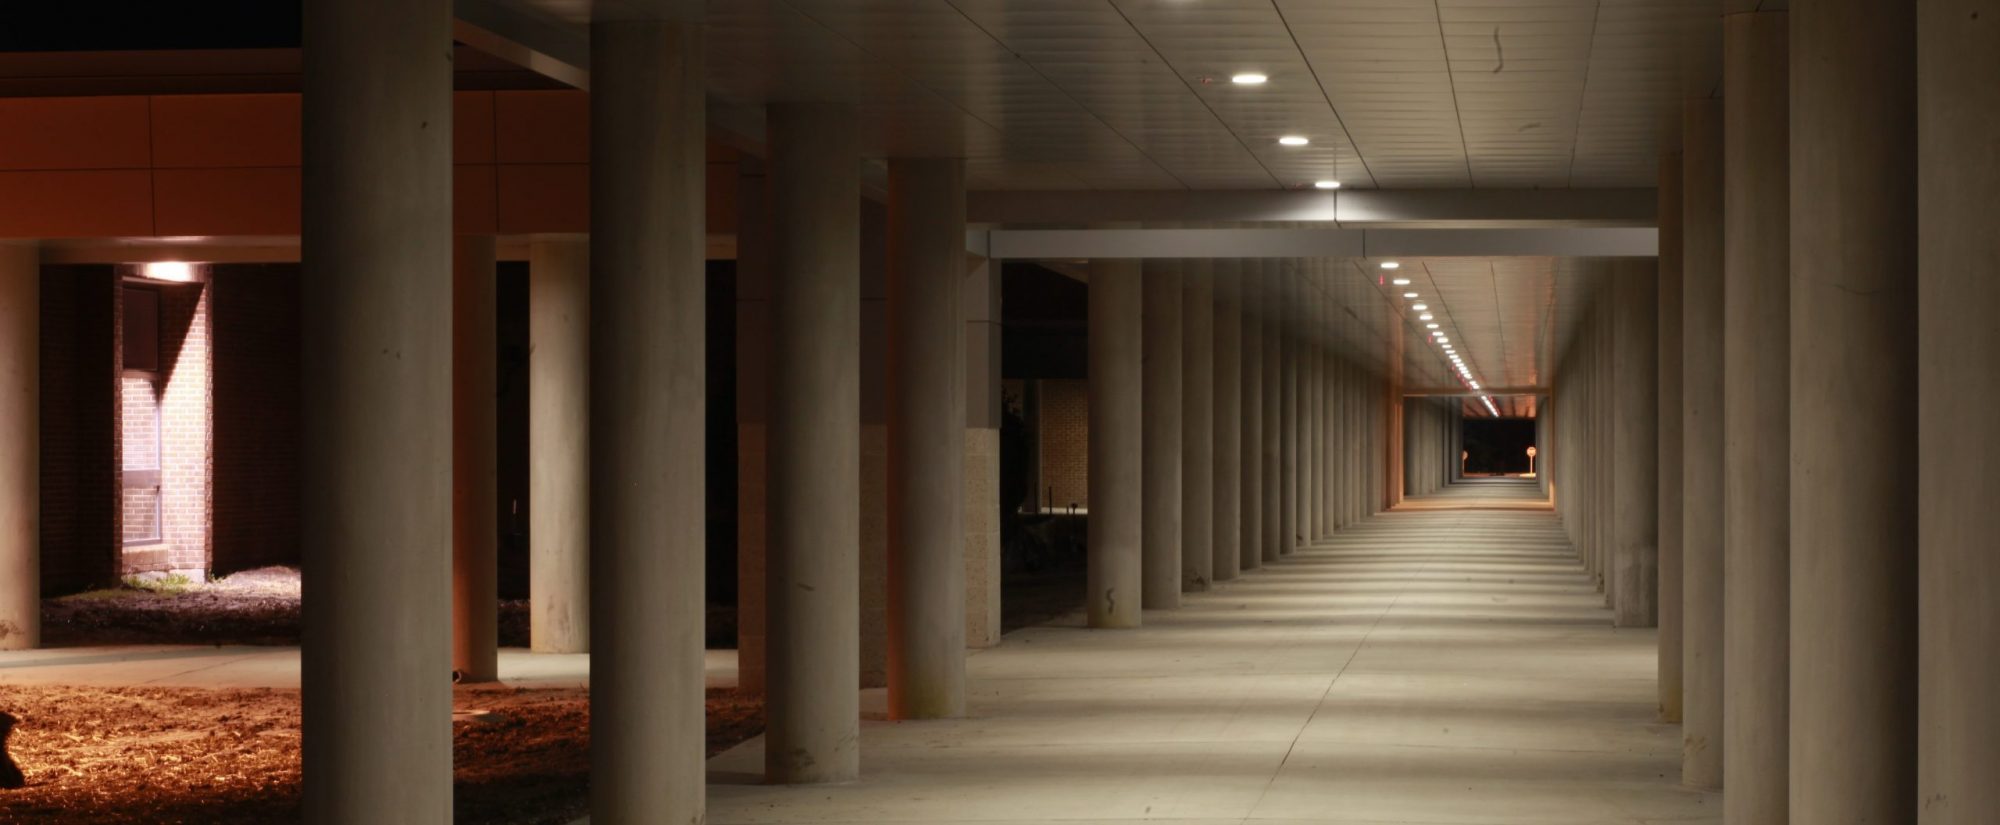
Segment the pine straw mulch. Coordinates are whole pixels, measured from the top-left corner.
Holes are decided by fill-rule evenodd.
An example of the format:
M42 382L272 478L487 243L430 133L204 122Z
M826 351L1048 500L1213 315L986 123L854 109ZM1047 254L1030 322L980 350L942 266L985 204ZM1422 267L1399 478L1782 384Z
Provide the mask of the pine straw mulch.
M145 688L0 687L0 710L20 719L7 748L26 774L26 788L0 791L0 823L194 823L230 825L294 822L300 818L299 696L297 690L221 690ZM570 822L588 813L588 703L586 691L460 688L455 695L458 711L485 711L455 723L455 822L517 825ZM708 692L708 751L711 756L762 732L762 700L722 688Z

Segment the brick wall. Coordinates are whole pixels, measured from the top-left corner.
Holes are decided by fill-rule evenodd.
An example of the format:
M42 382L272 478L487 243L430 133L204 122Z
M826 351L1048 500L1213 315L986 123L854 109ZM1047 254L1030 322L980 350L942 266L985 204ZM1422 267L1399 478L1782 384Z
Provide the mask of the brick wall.
M220 575L268 565L299 563L299 285L297 264L216 265L210 275L213 369L212 572Z
M119 516L116 346L119 326L116 295L118 280L109 266L44 266L41 281L41 539L43 592L49 596L75 592L115 580L119 545Z
M160 411L162 489L161 506L165 559L140 561L127 554L127 573L145 568L206 573L209 568L211 401L211 372L208 317L209 291L205 283L161 284L161 343L162 387Z
M1040 459L1040 480L1036 491L1047 508L1064 513L1072 504L1088 508L1088 383L1081 380L1042 380L1039 389L1040 419L1038 423Z

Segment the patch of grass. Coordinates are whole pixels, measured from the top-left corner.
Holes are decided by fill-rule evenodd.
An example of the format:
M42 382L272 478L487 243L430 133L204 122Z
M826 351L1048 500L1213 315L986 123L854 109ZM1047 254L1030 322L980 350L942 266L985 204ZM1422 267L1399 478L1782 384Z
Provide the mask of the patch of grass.
M181 595L193 588L195 584L187 575L177 573L147 574L128 576L122 579L123 584L129 588L164 595Z

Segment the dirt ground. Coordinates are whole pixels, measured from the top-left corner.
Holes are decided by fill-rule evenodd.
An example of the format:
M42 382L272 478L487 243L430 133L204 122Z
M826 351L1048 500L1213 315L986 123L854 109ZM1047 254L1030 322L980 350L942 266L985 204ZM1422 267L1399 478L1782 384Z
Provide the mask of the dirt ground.
M0 709L20 719L8 748L26 775L26 788L0 791L0 823L214 823L221 825L292 822L299 820L299 699L297 690L7 688L0 692ZM456 691L455 752L455 822L500 825L567 823L588 813L588 701L585 691L463 688ZM762 702L724 689L709 691L708 750L711 755L762 732Z

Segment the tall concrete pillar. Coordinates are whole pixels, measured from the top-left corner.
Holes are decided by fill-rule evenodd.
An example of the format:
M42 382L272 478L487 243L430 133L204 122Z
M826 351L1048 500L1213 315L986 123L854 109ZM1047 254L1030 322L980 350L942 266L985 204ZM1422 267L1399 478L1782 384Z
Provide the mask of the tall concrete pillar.
M760 697L766 692L768 603L766 595L768 544L768 436L772 325L771 273L773 248L770 220L768 176L762 159L746 155L738 161L734 355L737 444L737 657L739 690Z
M1789 239L1787 28L1786 11L1733 13L1724 18L1724 208L1725 222L1724 431L1725 547L1725 818L1733 825L1781 825L1788 822L1790 465L1789 432Z
M999 644L1001 633L1001 507L1018 507L1019 501L1001 502L1000 465L1000 433L1003 415L1001 364L1000 261L984 258L969 265L965 287L967 408L965 501L966 547L964 551L966 591L966 644L978 650Z
M1318 476L1318 457L1321 453L1323 410L1321 342L1319 337L1320 321L1312 302L1318 291L1315 281L1307 280L1303 286L1305 292L1300 301L1302 317L1302 350L1299 366L1299 407L1297 468L1298 499L1293 527L1295 543L1309 547L1317 537L1317 516L1325 491Z
M1722 779L1724 615L1723 558L1723 365L1722 148L1720 100L1688 100L1683 107L1682 269L1683 281L1682 485L1683 783L1696 788L1720 788Z
M40 273L38 248L32 244L0 243L0 444L14 445L0 459L0 650L30 649L40 645L39 392Z
M1259 531L1262 556L1265 562L1275 561L1285 549L1280 524L1282 501L1280 442L1282 421L1281 413L1283 376L1282 323L1282 276L1287 274L1278 261L1266 262L1266 286L1263 303L1263 352L1261 422L1261 526Z
M451 659L451 327L452 300L451 9L445 2L358 1L306 4L303 13L302 325L304 388L301 436L301 541L304 593L302 654L303 806L307 823L448 823L452 818Z
M1683 366L1683 279L1681 205L1682 161L1680 152L1663 153L1658 181L1659 203L1659 239L1657 313L1658 480L1657 484L1658 588L1658 688L1661 721L1674 722L1682 719L1683 649L1682 479L1684 446L1682 404Z
M452 440L453 670L462 682L479 683L498 680L498 592L497 279L495 238L487 235L460 235L454 239L452 330Z
M1143 584L1142 526L1143 376L1143 280L1140 261L1132 259L1102 259L1091 262L1089 309L1088 583L1086 604L1089 626L1096 628L1132 628L1140 625Z
M1184 331L1182 261L1156 258L1144 264L1143 307L1144 362L1142 385L1144 400L1141 422L1144 443L1142 519L1143 571L1143 607L1147 609L1171 609L1179 607L1182 582L1183 500L1182 464L1185 435L1182 404Z
M1240 472L1240 566L1244 570L1260 568L1262 564L1263 460L1262 447L1263 412L1263 296L1266 284L1263 274L1263 260L1242 261L1244 287L1241 297L1241 337L1240 350L1242 358Z
M1916 35L1917 210L1920 215L1918 261L1917 486L1920 518L1919 545L1918 733L1917 820L1922 825L1974 825L1991 819L2000 802L2000 705L1993 702L1993 686L2000 683L2000 630L2000 554L1994 553L1994 537L2000 534L2000 479L1992 470L2000 461L2000 438L1992 427L1994 405L2000 402L2000 377L1989 361L2000 345L2000 236L1993 229L1993 193L2000 190L2000 160L1991 149L1993 136L2000 133L2000 92L1991 81L2000 74L2000 38L1986 0L1951 0L1919 4Z
M589 371L590 288L588 244L584 238L536 240L529 248L529 477L530 525L529 571L531 649L541 653L580 653L589 650Z
M771 209L774 244L772 386L769 430L767 712L766 778L777 783L839 782L858 775L859 604L860 345L859 150L853 112L831 104L787 103L769 107Z
M601 20L592 24L590 306L590 593L592 816L596 821L699 821L704 814L704 641L706 396L705 391L705 146L703 26L698 13L672 19Z
M1242 263L1237 260L1217 260L1214 265L1214 362L1213 371L1214 495L1211 581L1220 582L1237 578L1241 561L1241 507L1242 388L1241 327Z
M894 719L951 718L965 713L965 507L966 345L964 320L965 232L964 161L953 159L894 159L889 164L887 254L887 515L888 525L887 686L889 714Z
M1200 258L1183 263L1183 335L1182 342L1183 390L1181 401L1183 427L1181 584L1185 592L1206 591L1212 583L1215 497L1214 452L1214 312L1212 262Z
M1791 21L1792 95L1790 401L1791 573L1790 792L1793 821L1907 822L1917 796L1917 615L1918 467L1908 456L1917 434L1917 297L1910 284L1917 257L1916 6L1895 0L1825 0L1802 4Z
M1653 627L1658 624L1659 414L1657 307L1659 292L1654 261L1622 261L1614 278L1614 312L1613 407L1616 418L1613 447L1615 482L1613 566L1609 580L1613 594L1614 622L1618 627Z
M1279 518L1276 531L1281 553L1292 554L1299 546L1297 526L1300 488L1298 475L1300 438L1300 393L1299 368L1305 348L1295 304L1300 272L1296 261L1279 291L1278 316L1281 320L1280 403L1279 416Z

